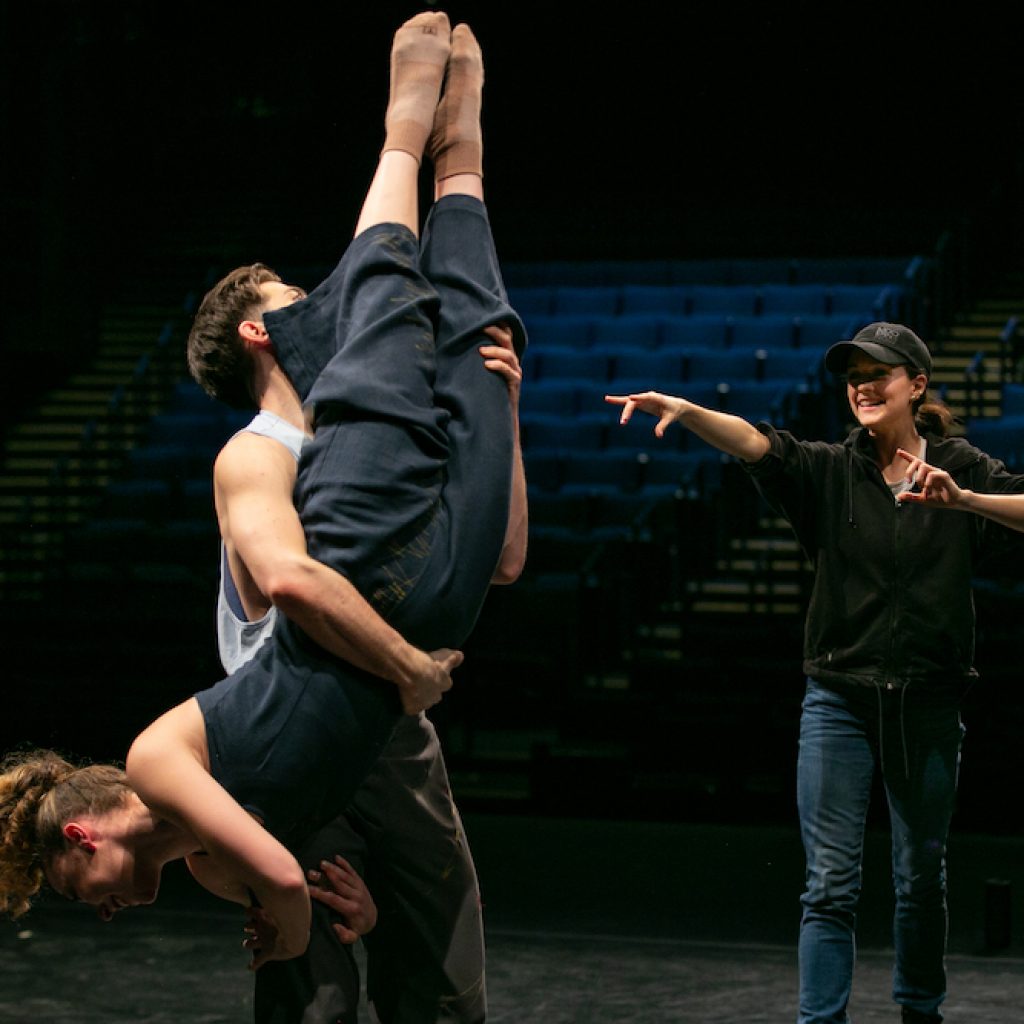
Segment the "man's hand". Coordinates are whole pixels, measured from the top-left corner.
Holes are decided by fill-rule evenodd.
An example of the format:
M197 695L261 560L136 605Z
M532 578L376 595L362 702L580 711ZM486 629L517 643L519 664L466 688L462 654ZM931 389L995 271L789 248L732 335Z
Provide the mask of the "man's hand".
M487 369L503 377L508 387L510 402L514 411L518 410L519 397L521 388L522 374L521 366L514 350L512 331L502 324L485 328L484 332L495 344L480 346L479 351L484 360L484 364Z
M438 703L444 693L452 687L451 671L463 662L464 656L461 651L444 648L427 653L411 647L413 662L403 678L397 681L404 713L408 715L416 714Z
M311 869L307 876L310 883L310 896L340 915L343 921L333 923L332 927L342 944L351 944L374 928L377 920L377 909L372 897L362 878L343 857L336 855L333 862L321 861L320 870Z

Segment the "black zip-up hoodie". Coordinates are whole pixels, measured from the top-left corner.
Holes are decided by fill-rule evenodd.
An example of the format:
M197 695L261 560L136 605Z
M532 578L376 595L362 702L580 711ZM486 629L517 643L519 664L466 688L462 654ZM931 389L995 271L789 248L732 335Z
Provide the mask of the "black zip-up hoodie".
M971 582L977 560L993 553L998 545L1024 540L1024 536L971 513L897 504L876 463L874 446L866 430L856 427L842 444L797 441L792 435L763 423L757 426L770 440L770 450L759 462L745 465L765 500L788 520L814 568L814 583L806 620L803 669L817 681L902 689L910 685L960 694L976 674L973 666L975 618ZM1001 462L991 458L962 439L927 435L926 462L947 471L960 486L987 493L1024 490L1024 476L1010 474Z

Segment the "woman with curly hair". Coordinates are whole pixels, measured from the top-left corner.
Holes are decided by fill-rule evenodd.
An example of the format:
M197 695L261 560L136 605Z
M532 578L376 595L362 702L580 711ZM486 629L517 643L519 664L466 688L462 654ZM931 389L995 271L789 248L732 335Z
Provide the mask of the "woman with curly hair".
M112 765L96 765L78 768L51 751L7 756L0 771L0 822L4 823L0 839L0 911L17 918L29 908L31 898L44 881L44 864L58 861L67 850L69 840L83 840L83 850L95 854L96 843L86 837L87 823L103 817L125 829L130 818L144 819L147 812L130 788L124 771ZM154 899L158 881L138 875L132 902L147 903ZM97 903L101 917L108 920L116 908L113 895L109 902L101 899ZM68 890L63 894L86 901L89 894ZM148 856L134 866L144 871Z

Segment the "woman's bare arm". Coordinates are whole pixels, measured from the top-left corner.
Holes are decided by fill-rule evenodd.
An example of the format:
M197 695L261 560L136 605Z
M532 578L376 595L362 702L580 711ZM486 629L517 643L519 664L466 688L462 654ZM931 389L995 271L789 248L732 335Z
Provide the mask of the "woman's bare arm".
M739 417L709 409L685 399L651 391L626 395L605 395L605 401L622 406L620 423L627 423L636 409L659 418L653 431L660 438L671 423L678 422L719 450L748 462L756 462L768 452L770 446L767 437L751 424Z
M302 954L308 945L311 915L310 899L302 868L288 850L264 828L219 785L206 768L205 727L197 702L193 698L165 713L136 738L128 754L126 766L131 787L151 810L189 832L211 860L211 869L222 873L230 899L240 886L252 892L274 926L273 937L267 947L253 950L253 969L268 961L288 959Z

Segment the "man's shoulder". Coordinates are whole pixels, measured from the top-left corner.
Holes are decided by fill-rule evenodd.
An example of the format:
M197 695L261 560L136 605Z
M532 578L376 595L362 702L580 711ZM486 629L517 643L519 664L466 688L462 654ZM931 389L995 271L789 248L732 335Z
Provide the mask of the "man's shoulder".
M221 486L237 484L242 481L250 482L255 478L274 470L282 470L289 475L295 475L295 458L291 451L280 441L266 435L242 430L230 438L221 449L216 458L213 471L215 483Z
M266 457L271 453L291 457L290 451L281 441L267 435L246 430L242 430L235 434L224 443L217 456L216 463L228 462L229 463L254 457Z

